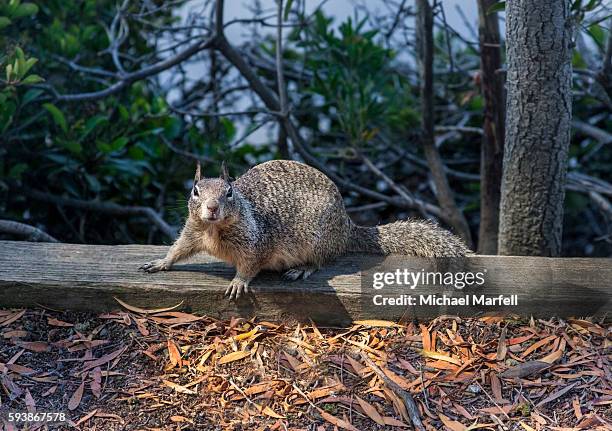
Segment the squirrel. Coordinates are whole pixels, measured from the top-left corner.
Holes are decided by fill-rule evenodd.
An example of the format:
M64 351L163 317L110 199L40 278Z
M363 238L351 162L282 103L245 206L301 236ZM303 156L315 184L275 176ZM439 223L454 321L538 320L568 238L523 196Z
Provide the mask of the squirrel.
M250 283L261 270L285 271L285 278L290 280L305 279L326 263L349 252L384 254L396 253L413 256L432 257L464 256L469 251L460 239L432 222L411 220L370 227L359 226L353 223L347 214L340 191L331 179L317 169L299 162L286 160L273 160L255 166L232 182L224 162L220 178L201 178L201 167L198 163L188 204L189 216L181 233L164 258L146 263L139 268L147 272L170 270L173 264L200 252L205 252L235 266L238 271L224 294L235 300L244 292L248 292Z

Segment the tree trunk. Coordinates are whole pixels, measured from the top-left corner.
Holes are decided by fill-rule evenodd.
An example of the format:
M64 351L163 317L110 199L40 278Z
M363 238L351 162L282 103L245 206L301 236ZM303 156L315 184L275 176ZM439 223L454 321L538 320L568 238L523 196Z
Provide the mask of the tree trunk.
M480 52L481 62L481 85L485 103L483 128L484 133L481 145L481 202L478 253L492 255L497 254L502 169L505 127L504 90L503 76L499 72L501 68L501 52L498 13L488 11L497 0L478 0Z
M503 173L501 193L501 206L499 244L499 253L506 255L529 255L558 256L561 250L564 193L571 125L571 85L572 23L570 15L570 0L511 0L506 3L507 24L506 35L508 67L507 78L507 116Z
M455 231L466 243L468 247L472 248L472 241L469 226L463 214L456 204L453 193L449 185L444 166L439 151L435 144L434 129L433 65L433 53L434 49L433 38L433 12L428 0L417 0L417 59L419 64L420 80L420 89L422 124L422 142L425 154L436 190L436 195L445 219L449 221Z

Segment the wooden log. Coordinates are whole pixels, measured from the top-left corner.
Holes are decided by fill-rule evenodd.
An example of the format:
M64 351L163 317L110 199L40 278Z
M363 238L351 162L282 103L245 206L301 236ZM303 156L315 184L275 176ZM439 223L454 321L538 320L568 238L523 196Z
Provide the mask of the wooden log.
M385 258L378 256L348 255L327 266L304 281L287 282L277 273L263 273L252 283L253 293L234 303L224 297L224 290L235 273L231 267L205 255L199 256L184 264L177 264L172 271L149 274L139 272L138 267L144 262L165 256L168 247L158 246L124 245L116 246L39 243L0 241L0 308L45 306L54 309L102 312L121 308L113 297L142 308L159 308L183 302L182 309L221 318L233 316L257 316L265 320L310 319L326 325L342 325L365 318L393 319L436 316L442 314L469 315L497 311L542 317L555 315L560 317L575 316L604 315L612 309L612 259L517 257L475 256L449 263L396 256ZM372 272L393 270L398 267L414 271L461 271L485 272L485 285L459 289L436 286L420 286L414 289L394 285L380 290L372 289ZM501 295L518 295L519 306L484 307L480 306L450 306L372 307L372 296L381 292L389 296L405 294L423 296L434 294L455 297L470 295L485 295L492 298Z

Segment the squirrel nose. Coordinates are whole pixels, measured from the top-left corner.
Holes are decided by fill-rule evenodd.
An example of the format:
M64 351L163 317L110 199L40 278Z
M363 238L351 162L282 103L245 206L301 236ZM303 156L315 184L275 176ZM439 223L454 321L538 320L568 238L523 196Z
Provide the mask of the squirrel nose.
M219 208L218 205L209 205L211 204L207 205L207 209L212 213L215 213L218 209Z

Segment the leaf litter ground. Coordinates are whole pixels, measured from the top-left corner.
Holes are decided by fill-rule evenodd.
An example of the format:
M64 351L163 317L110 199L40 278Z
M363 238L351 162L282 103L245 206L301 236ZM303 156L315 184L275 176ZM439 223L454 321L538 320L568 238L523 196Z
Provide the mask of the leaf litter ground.
M125 311L96 315L37 310L0 310L0 424L5 430L24 429L24 424L8 423L8 412L65 412L70 421L62 424L30 424L28 429L139 430L397 430L413 428L405 395L414 399L423 430L612 430L612 338L610 325L587 320L525 320L496 317L465 319L447 315L427 322L358 321L348 328L322 328L314 324L278 323L242 319L220 320L172 310L145 310L122 303Z

